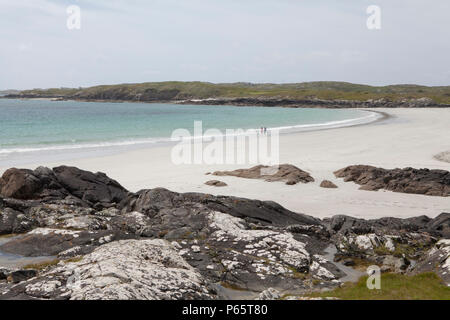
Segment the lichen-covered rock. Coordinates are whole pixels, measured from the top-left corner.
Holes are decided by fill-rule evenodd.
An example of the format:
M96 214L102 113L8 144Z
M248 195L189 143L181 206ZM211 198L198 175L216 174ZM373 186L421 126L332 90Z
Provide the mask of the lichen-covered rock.
M210 299L216 297L210 291L207 284L202 276L186 262L168 242L163 240L124 240L114 242L101 246L78 262L61 263L54 269L28 281L22 282L0 298L12 298L25 295L29 298L50 299L99 300L137 299L141 300Z
M268 288L268 289L261 292L257 300L279 300L281 297L281 295L279 291L273 288Z
M254 200L229 196L214 196L209 194L193 193L177 193L161 188L154 188L156 189L143 190L129 196L124 205L123 210L127 212L136 211L145 214L153 219L155 216L176 216L173 222L184 223L182 217L188 216L189 212L205 210L222 212L237 217L251 220L264 225L281 226L287 226L295 224L302 225L321 225L321 220L304 214L291 212L275 202Z
M382 271L387 272L385 271L400 273L404 272L410 266L411 262L407 259L403 257L395 257L391 255L388 255L384 257L383 262L381 269Z
M263 291L270 287L280 290L295 290L306 289L308 286L304 279L314 277L326 280L339 278L343 275L336 267L330 268L331 263L322 257L310 254L322 250L314 246L316 241L305 234L293 234L280 228L256 228L242 219L220 212L210 212L208 215L210 231L205 240L201 239L187 240L179 242L183 249L180 252L187 261L213 282L220 281L242 290ZM323 272L310 272L311 266L316 267Z
M305 291L337 287L348 268L332 261L343 261L343 265L353 265L363 259L382 266L385 271L410 272L414 263L408 266L408 260L419 261L417 270L430 270L418 266L433 266L444 279L448 273L448 255L446 241L435 242L449 233L450 214L444 213L433 219L423 216L406 219L390 218L366 220L343 216L337 216L323 220L290 211L273 202L197 193L178 193L159 188L129 194L107 176L83 172L75 168L60 167L56 169L39 168L33 171L13 170L0 182L0 186L27 200L0 197L0 234L19 233L23 235L2 239L1 251L28 256L56 256L63 261L39 271L34 279L23 279L17 284L8 283L4 278L19 268L0 274L0 298L73 299L182 299L219 298L233 296L234 289L242 289L251 300L261 294L266 297L273 288L283 294L302 295ZM323 250L330 247L334 243L338 249L337 255ZM208 289L210 285L217 290L217 295ZM126 242L121 239L141 239ZM142 238L163 239L147 241ZM436 249L428 252L436 243Z
M27 280L36 276L37 275L37 271L36 270L32 270L28 269L30 270L18 270L10 272L7 276L7 281L10 282L15 283L19 283L23 281Z
M447 236L450 230L450 213L443 213L433 219L425 216L421 216L404 219L388 217L367 220L341 215L337 215L328 219L324 219L323 224L326 226L327 230L333 234L345 234L350 233L359 234L376 233L381 235L390 234L400 235L406 233L427 233L438 238Z
M424 255L418 262L413 269L413 273L430 272L436 272L444 281L450 287L450 239L443 239L438 241L435 246Z
M415 259L419 256L425 253L427 249L433 246L437 239L426 233L411 233L393 232L394 234L371 233L360 235L347 233L346 235L339 235L335 237L336 246L340 254L344 256L365 258L371 260L376 260L381 263L385 256L394 255L405 258L411 259ZM378 256L382 259L377 259Z
M84 252L92 251L95 247L128 236L112 231L105 230L95 231L80 231L65 229L37 228L21 236L16 237L0 246L0 250L4 252L30 257L45 256L54 256L73 247L80 246L86 247Z

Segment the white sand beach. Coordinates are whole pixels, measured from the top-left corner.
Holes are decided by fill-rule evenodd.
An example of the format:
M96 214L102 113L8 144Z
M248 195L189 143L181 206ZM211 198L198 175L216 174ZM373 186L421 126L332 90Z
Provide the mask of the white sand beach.
M442 109L425 109L376 109L391 115L389 119L365 125L308 132L285 134L280 136L280 163L290 163L308 172L316 179L314 183L289 186L279 182L269 182L231 177L217 177L204 175L205 173L220 170L231 170L250 167L243 165L174 165L171 160L171 146L133 150L108 156L73 160L62 163L32 163L19 167L33 168L42 165L52 167L64 164L92 171L101 171L118 181L131 191L147 188L163 187L178 192L199 192L243 197L277 202L291 210L319 217L327 217L338 214L342 214L365 218L374 218L387 216L400 217L409 217L423 215L434 217L443 212L450 212L450 198L397 193L386 191L366 191L358 190L358 185L335 178L333 172L349 165L360 164L379 166L385 168L408 167L450 170L450 163L438 160L433 156L450 150L450 108ZM204 185L207 180L217 179L228 183L227 187L218 188ZM332 180L339 189L325 189L318 186L323 179ZM8 168L0 168L0 173Z

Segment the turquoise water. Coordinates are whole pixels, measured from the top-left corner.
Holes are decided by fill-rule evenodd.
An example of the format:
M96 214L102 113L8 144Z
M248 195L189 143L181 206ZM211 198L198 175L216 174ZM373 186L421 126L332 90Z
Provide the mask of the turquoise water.
M325 125L337 125L349 123L355 119L368 119L374 114L358 110L310 109L301 109L270 107L199 106L187 105L131 103L110 103L34 100L18 100L0 99L0 155L38 151L101 147L127 145L142 143L152 143L168 140L175 129L185 128L193 132L194 121L203 121L203 129L216 128L221 130L239 128L248 129L261 127L291 129L295 128L312 129Z

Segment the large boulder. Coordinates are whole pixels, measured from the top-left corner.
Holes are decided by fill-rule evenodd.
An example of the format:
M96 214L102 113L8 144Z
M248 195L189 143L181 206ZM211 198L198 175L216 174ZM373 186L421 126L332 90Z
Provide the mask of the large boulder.
M339 170L335 172L336 177L343 178L345 182L352 181L360 185L362 190L376 191L381 189L397 192L419 194L434 196L450 196L450 172L445 170L416 169L412 168L396 169L386 169L363 165L354 165Z
M38 228L23 235L16 237L0 246L0 250L3 252L29 257L46 256L55 256L64 251L79 246L83 246L83 252L91 251L98 246L127 236L116 232L107 230L93 231L80 231L64 229Z
M95 203L105 204L118 203L127 197L127 190L121 186L118 182L110 178L104 173L94 173L78 169L74 167L61 166L53 169L56 177L59 183L73 195L91 204L97 204Z
M443 279L447 286L450 286L450 239L441 239L435 246L428 251L426 255L421 258L414 267L412 272L416 274L424 272L436 272Z
M128 191L117 182L109 178L103 173L94 173L78 169L74 167L60 166L52 170L44 167L40 167L33 171L25 169L17 169L13 168L6 171L0 179L0 195L6 198L11 198L25 200L34 200L63 199L69 196L77 198L89 205L110 206L118 203L127 197Z
M331 235L331 237L336 246L340 259L344 259L348 257L364 259L377 264L383 264L385 268L397 272L404 271L404 269L398 267L399 259L409 259L416 260L427 252L436 242L442 235L442 231L436 230L442 225L438 222L444 219L441 218L436 220L423 216L406 219L394 218L389 217L369 220L359 219L341 215L324 220L324 223Z
M31 199L35 198L37 193L41 190L43 185L39 178L34 175L33 171L24 169L11 168L4 172L3 176L0 179L0 195L10 198L23 199Z

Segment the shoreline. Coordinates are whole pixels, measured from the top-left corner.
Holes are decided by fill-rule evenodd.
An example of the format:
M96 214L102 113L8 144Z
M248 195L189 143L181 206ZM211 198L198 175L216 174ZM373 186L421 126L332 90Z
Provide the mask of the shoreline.
M88 155L95 149L95 156L101 156L134 150L159 147L164 146L173 146L176 142L172 141L170 137L151 137L126 140L121 141L117 140L107 141L95 141L78 144L65 144L42 146L42 145L18 147L7 149L0 151L0 168L8 163L15 165L15 161L20 155L25 157L35 155L38 157L45 153L53 153L52 156L65 152L68 153L78 153L82 156L83 151ZM268 130L279 130L279 135L293 134L303 132L309 132L367 125L378 122L384 121L392 118L388 113L376 110L364 109L356 109L369 115L362 115L357 118L352 118L343 120L329 121L321 123L284 125L268 128ZM225 138L225 133L220 136L213 136L216 138ZM18 163L28 164L20 159ZM6 158L11 155L14 155L12 159ZM257 130L257 128L243 130ZM197 136L190 139L197 140ZM47 158L43 160L46 161L52 157ZM239 106L229 106L233 108ZM347 109L338 109L342 111ZM237 128L228 128L232 130Z
M438 169L450 171L450 163L442 162L434 159L434 155L450 149L450 143L443 138L449 134L450 109L406 109L378 110L390 116L369 124L331 129L292 133L280 135L280 162L292 164L310 173L316 182L291 186L276 182L271 183L262 181L232 177L219 177L229 186L221 188L204 185L210 178L204 174L209 172L250 168L252 164L236 165L175 165L170 161L172 146L160 146L130 150L115 154L86 156L64 161L34 161L20 167L33 169L41 165L51 167L62 165L75 166L85 170L96 172L104 172L131 191L161 187L177 192L199 192L217 195L227 195L253 199L275 201L292 211L306 214L321 218L341 214L368 219L388 216L405 218L423 215L434 217L443 212L450 212L450 202L448 198L398 193L387 191L360 191L358 185L338 179L334 176L333 172L350 165L363 164L386 168L406 167ZM338 189L326 189L318 187L322 180L329 180L337 185ZM1 173L9 167L0 167Z
M295 108L313 108L336 109L352 109L375 108L386 108L390 109L405 108L450 108L450 104L446 104L431 102L418 102L419 99L402 100L402 101L384 99L361 101L363 100L347 100L335 99L327 100L314 98L310 99L297 99L270 97L269 98L259 97L210 98L202 99L166 100L136 100L130 99L126 100L116 99L91 99L56 96L40 96L32 97L16 95L8 96L0 96L0 99L37 100L60 101L88 102L109 103L133 103L156 104L177 104L181 105L186 104L209 106L257 107L272 107Z

